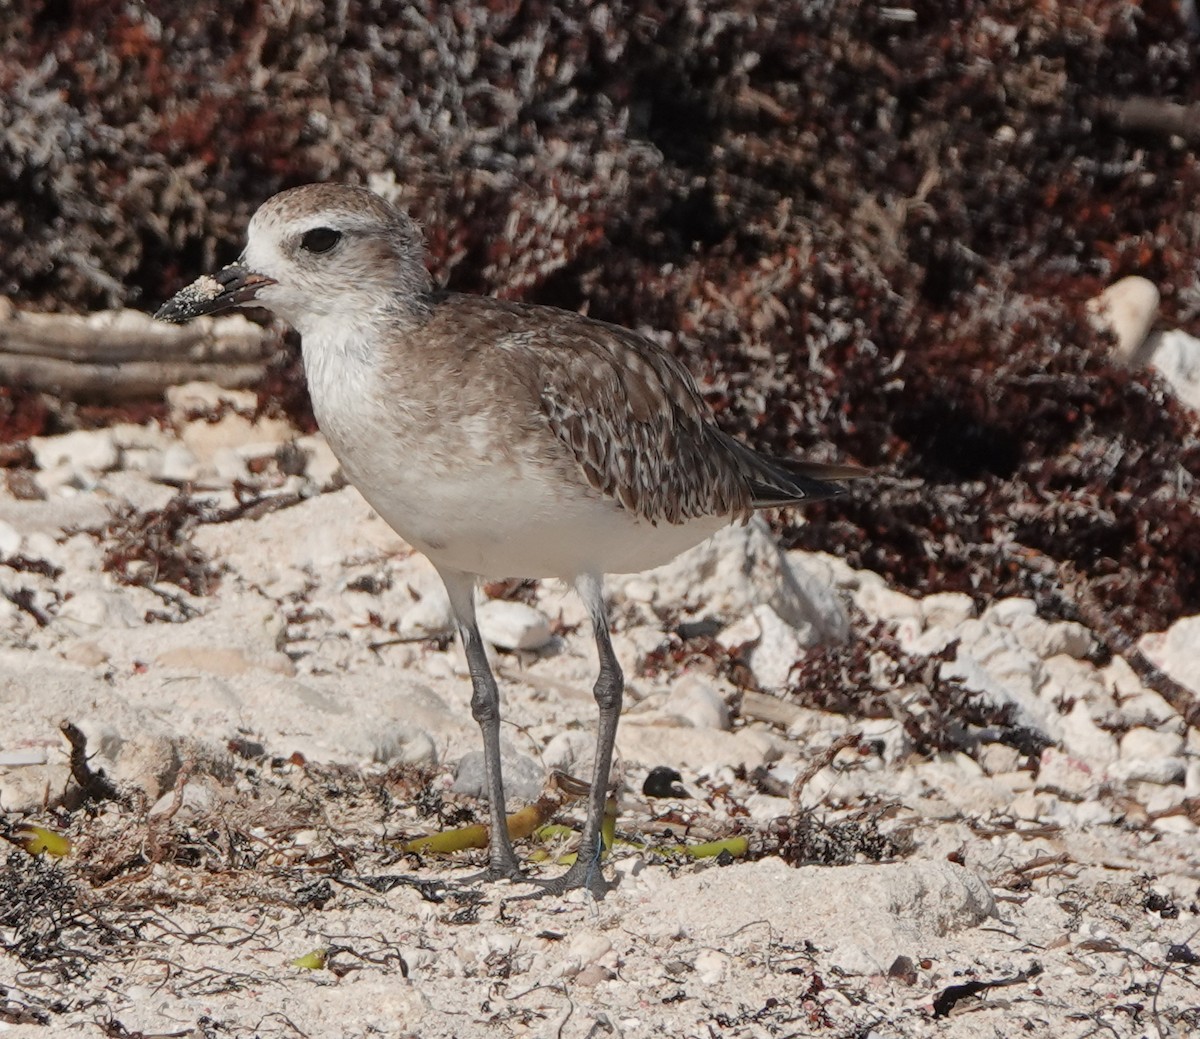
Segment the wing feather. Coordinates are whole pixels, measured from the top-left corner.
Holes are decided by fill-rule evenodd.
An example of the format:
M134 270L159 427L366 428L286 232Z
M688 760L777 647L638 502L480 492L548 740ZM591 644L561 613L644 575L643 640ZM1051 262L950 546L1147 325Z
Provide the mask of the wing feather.
M579 467L591 487L651 523L679 524L705 516L748 517L753 509L794 504L842 493L836 482L867 474L863 470L768 458L720 431L690 372L675 357L650 340L630 330L552 308L446 293L440 300L459 322L469 322L490 345L509 354L528 399Z

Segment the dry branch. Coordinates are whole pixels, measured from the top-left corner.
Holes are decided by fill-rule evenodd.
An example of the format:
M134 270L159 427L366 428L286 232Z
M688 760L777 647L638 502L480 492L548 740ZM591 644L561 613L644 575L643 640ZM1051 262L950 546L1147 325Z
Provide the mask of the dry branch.
M1190 143L1200 142L1200 104L1186 105L1149 97L1132 97L1125 99L1111 99L1102 103L1101 110L1117 129L1123 132L1140 132L1179 137Z
M149 315L133 310L107 311L87 316L19 312L0 297L0 383L17 383L65 397L123 401L160 396L168 386L191 381L212 381L226 388L244 388L261 379L276 338L267 330L238 315L213 319L203 318L182 327L154 321Z

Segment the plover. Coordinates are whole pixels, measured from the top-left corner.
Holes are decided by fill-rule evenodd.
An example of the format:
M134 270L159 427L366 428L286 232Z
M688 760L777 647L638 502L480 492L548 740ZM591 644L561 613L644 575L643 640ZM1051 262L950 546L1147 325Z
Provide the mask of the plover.
M425 266L423 235L413 220L367 189L316 183L285 191L265 201L250 221L245 249L237 261L179 291L155 316L173 323L247 304L265 307L297 329L315 416L350 481L403 539L430 559L445 583L471 675L472 714L482 729L490 820L490 876L523 878L507 829L500 755L500 699L476 622L474 591L480 578L560 578L573 583L589 614L600 659L594 694L599 710L599 731L586 817L576 863L547 886L602 891L601 826L623 689L622 672L611 645L602 575L635 572L661 564L757 509L806 503L840 493L837 482L865 475L862 469L764 457L720 430L689 372L674 356L637 332L557 309L437 290Z

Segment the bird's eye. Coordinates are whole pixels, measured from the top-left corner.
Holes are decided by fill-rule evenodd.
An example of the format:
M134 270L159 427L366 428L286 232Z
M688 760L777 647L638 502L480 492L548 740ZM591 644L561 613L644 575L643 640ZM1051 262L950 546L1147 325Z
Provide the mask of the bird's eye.
M342 239L342 232L328 227L317 227L306 232L301 236L300 243L302 248L312 253L324 253L333 248Z

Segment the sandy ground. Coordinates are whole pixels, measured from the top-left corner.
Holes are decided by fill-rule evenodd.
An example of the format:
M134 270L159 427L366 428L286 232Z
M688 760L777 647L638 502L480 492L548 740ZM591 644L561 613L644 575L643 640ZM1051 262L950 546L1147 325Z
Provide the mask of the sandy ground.
M10 840L31 822L68 835L72 850L60 859L12 847L0 872L0 1032L8 1036L929 1036L1186 1036L1200 1028L1200 738L1119 659L1098 667L1089 631L1036 618L1032 602L974 603L960 595L913 600L831 558L778 553L761 527L734 530L661 572L613 581L614 640L630 684L619 740L619 843L605 870L616 882L607 897L525 898L528 886L468 882L483 853L444 858L403 853L406 838L482 819L469 685L435 575L340 480L325 446L273 420L251 421L248 399L199 387L175 394L172 428L122 426L35 443L39 468L0 496L0 806ZM586 776L592 746L594 653L582 608L562 587L489 588L503 598L485 611L505 700L506 766L515 806L537 798L550 768ZM903 666L872 649L864 671L893 715L813 711L787 695L797 662L816 644L881 638L901 646ZM1011 707L1009 731L945 718L953 737L933 751L913 734L932 727L929 693L949 682ZM1199 685L1194 618L1143 644L1178 680ZM116 797L84 798L71 768L61 722L78 725ZM691 860L678 845L745 836L747 857ZM654 766L679 769L682 788L664 799L642 793ZM580 814L567 804L553 820L577 826Z

